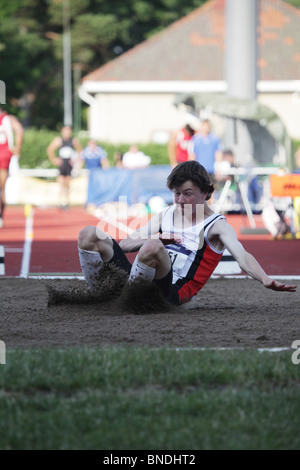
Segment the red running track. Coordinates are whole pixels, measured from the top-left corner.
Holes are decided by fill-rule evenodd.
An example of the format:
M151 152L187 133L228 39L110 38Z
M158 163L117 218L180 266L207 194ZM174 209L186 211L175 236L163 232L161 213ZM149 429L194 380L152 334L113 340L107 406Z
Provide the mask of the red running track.
M87 213L83 208L72 207L69 211L63 211L56 208L33 208L33 235L29 269L29 273L80 273L80 267L77 252L77 239L79 231L86 225L92 225L96 226L99 221L96 217ZM300 276L300 240L272 240L270 235L247 235L242 233L242 228L249 228L249 222L247 216L235 215L227 215L227 219L234 227L240 240L243 244L246 250L253 254L269 275ZM4 228L0 229L0 245L4 245L5 251L5 277L20 276L24 249L26 219L24 213L24 207L9 206L6 210ZM260 215L254 215L257 228L263 227ZM125 237L125 232L117 231L116 234L110 233L118 239ZM132 262L134 255L127 255Z

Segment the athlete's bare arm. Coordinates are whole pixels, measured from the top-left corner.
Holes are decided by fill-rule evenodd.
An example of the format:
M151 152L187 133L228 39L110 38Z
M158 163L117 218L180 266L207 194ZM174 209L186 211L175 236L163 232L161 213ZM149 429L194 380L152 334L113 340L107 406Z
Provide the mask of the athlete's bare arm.
M153 216L146 225L137 230L125 239L121 240L119 244L124 252L133 252L138 251L145 242L147 240L150 238L159 238L159 234L161 223L162 213Z
M176 156L176 133L173 133L168 143L168 149L169 159L170 163L173 168L175 167L177 163Z
M22 125L18 119L15 116L9 115L9 117L11 124L13 130L15 134L15 145L13 149L10 150L17 156L20 156L21 149L22 147L24 134L24 130Z
M60 158L56 156L56 150L61 146L62 142L62 140L60 136L56 136L50 144L47 149L47 154L51 163L57 166L59 166L61 162L61 160Z
M227 221L223 219L216 222L210 230L208 235L211 242L214 243L218 240L224 245L239 264L242 270L244 271L253 278L261 282L266 288L278 291L282 291L293 292L297 290L297 286L293 285L286 285L271 279L266 273L254 257L244 249L243 245L239 242L236 233L231 225L226 222Z
M82 146L79 140L75 137L73 139L73 143L75 150L79 153L83 150Z

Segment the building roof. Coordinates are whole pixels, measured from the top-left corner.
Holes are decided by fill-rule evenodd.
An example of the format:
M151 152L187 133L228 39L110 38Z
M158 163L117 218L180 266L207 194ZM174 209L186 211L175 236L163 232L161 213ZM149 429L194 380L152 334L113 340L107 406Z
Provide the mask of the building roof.
M85 76L82 80L95 81L214 81L225 80L225 0L210 0L204 5L177 21L161 32L144 41L125 53ZM298 80L300 76L300 16L300 10L281 0L259 0L258 51L258 80L274 81Z

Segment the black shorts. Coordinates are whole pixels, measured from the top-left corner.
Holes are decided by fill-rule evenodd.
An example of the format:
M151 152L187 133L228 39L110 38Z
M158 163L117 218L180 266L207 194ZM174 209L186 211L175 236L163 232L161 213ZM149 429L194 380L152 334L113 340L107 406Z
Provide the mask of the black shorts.
M171 267L170 271L164 278L160 279L154 279L154 283L160 288L164 296L168 301L174 305L180 305L180 301L179 296L177 292L178 289L176 285L172 284L173 272ZM113 247L114 253L112 259L106 265L114 264L129 274L132 266L125 254L117 242L112 238L113 243Z
M60 174L62 176L70 176L73 168L69 161L69 159L63 159L62 163L59 168Z

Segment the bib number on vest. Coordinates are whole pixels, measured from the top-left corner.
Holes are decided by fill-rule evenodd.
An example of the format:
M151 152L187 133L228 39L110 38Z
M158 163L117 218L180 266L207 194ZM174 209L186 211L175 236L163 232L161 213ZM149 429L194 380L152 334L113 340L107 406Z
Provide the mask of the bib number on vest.
M184 267L188 257L191 252L191 251L180 245L175 245L171 244L173 245L168 245L165 247L169 254L171 261L172 267L175 272L181 271Z

